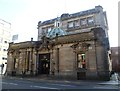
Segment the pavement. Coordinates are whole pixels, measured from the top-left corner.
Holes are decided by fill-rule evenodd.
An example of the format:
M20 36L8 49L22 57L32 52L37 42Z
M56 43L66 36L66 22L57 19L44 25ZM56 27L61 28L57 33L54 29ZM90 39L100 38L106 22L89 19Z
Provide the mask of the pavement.
M53 79L50 77L38 77L40 76L36 77L26 77L22 78L24 77L10 76L2 76L3 80L5 78L15 79L19 79L24 80L25 79L26 80L40 82L38 81L43 82L53 82L57 83L55 82L60 83L66 83L79 84L92 84L90 83L97 85L95 84L102 85L113 85L120 86L120 81L118 80L102 81L98 80L67 80L57 79Z
M120 84L118 80L114 81L116 80L105 81L91 80L69 80L57 79L53 79L49 77L43 77L39 76L35 77L26 77L22 78L24 77L12 76L2 76L3 81L1 82L4 89L1 91L21 91L21 90L17 90L19 89L23 89L22 90L23 91L28 91L26 90L33 91L51 91L49 90L56 91L119 91L120 89ZM14 88L15 90L12 89ZM8 90L3 90L6 89ZM36 89L38 90L35 90Z

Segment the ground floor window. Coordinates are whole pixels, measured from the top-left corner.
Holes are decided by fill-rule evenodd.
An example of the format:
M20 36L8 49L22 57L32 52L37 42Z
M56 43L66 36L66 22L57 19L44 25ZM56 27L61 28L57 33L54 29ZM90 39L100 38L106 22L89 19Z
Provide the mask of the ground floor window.
M78 54L77 57L77 67L80 68L86 68L86 62L85 57L85 53L80 53L82 54Z

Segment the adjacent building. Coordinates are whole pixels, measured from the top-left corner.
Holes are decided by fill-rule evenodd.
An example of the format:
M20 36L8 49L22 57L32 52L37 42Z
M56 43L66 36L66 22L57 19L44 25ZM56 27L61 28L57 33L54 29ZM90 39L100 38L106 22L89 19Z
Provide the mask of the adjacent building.
M34 40L18 43L10 43L8 53L8 60L7 74L10 75L49 75L53 77L56 77L66 79L108 79L110 78L111 66L111 61L109 56L110 52L108 32L108 26L106 12L104 11L103 10L102 6L97 6L94 8L86 11L82 11L77 13L71 14L63 14L59 17L49 20L41 22L40 20L38 23L38 41L32 41Z
M120 72L120 47L111 47L111 52L112 66L112 70L116 72Z
M3 66L4 66L3 69L3 73L4 73L6 68L7 62L7 52L9 45L9 44L11 40L11 23L8 22L1 19L0 20L0 65ZM1 71L1 70L0 69L0 71Z

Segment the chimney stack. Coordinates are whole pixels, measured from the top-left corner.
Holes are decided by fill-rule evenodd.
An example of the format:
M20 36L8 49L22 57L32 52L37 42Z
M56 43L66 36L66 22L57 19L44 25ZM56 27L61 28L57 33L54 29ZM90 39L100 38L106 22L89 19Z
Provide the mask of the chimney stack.
M33 41L33 38L31 38L31 41Z

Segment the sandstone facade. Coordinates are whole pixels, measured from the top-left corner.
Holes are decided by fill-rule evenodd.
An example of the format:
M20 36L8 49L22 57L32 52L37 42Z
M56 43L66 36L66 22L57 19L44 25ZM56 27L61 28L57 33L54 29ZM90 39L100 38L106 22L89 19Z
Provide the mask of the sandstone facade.
M57 77L65 79L93 79L91 78L98 79L96 78L109 79L110 77L111 65L111 61L109 57L109 39L107 33L108 26L107 25L106 13L104 12L103 11L101 6L97 6L93 9L86 11L73 14L65 14L61 15L61 17L46 21L42 22L40 21L38 24L38 41L30 41L18 43L10 43L8 53L8 61L7 74L10 75L45 75L43 74L49 75L53 77Z

